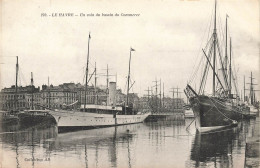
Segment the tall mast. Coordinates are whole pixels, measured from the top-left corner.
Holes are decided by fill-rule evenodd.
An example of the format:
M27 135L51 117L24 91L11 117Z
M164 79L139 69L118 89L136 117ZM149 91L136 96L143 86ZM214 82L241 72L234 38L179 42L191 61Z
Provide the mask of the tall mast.
M155 82L155 97L156 107L157 113L159 111L158 104L158 90L157 85L158 87L157 82L158 82L157 79L157 77L154 82Z
M163 84L163 94L162 103L163 108L164 106L164 82Z
M172 88L173 96L173 100L172 105L174 109L175 104L174 106L174 92L175 92L174 88Z
M225 51L225 65L224 66L225 70L225 74L227 74L227 60L228 62L227 53L227 19L228 15L226 15L226 38Z
M33 97L33 91L34 93L33 87L34 83L33 82L33 73L31 71L31 88L32 90L31 89L32 93L31 97L32 95L31 102L31 107L33 111L33 100L34 102Z
M177 85L177 92L176 105L177 110L178 108L178 91L179 89Z
M213 46L214 44L214 48L213 63L213 96L215 96L215 71L216 57L216 0L215 1L215 13L214 26L213 39L214 37L213 41L214 39L213 44L214 42Z
M161 77L160 80L160 109L162 105L162 101L161 88L162 88L161 85Z
M94 69L95 75L95 85L94 89L95 95L95 101L94 99L95 103L93 104L97 104L97 94L96 87L97 83L96 70L96 61L95 64L95 71Z
M129 92L129 88L130 76L130 71L131 57L131 52L136 50L133 50L135 49L130 48L130 52L129 65L128 77L127 84L127 96L126 105L128 106L129 101L128 103L129 99L128 101Z
M251 70L251 74L250 87L250 92L251 106L253 103L253 81L252 72Z
M115 79L116 82L116 86L117 84L117 72L116 75L116 81Z
M17 61L16 66L16 78L15 91L15 98L14 96L15 100L14 103L15 101L15 111L17 108L17 89L18 85L17 87L18 77L18 71L19 67L18 62L18 56L16 56Z
M246 101L245 98L245 74L244 76L244 100L243 98L244 102Z
M114 102L114 106L118 105L117 104L117 93L118 95L117 88L117 74L116 72L115 79L115 84L116 82L115 90L116 94L115 92Z
M49 79L49 75L48 77L48 108L50 108L50 90Z
M148 90L144 90L147 91L147 99L149 102L150 94L151 89L150 91L148 86Z
M251 105L255 105L256 100L255 97L255 92L253 92L253 104Z
M231 81L232 77L232 73L231 62L232 55L231 54L232 50L231 37L230 40L230 58L229 71L229 93L231 97L231 93L232 87L231 83L232 79Z
M87 59L86 74L85 90L85 95L84 110L85 110L87 102L87 95L86 97L87 91L88 77L88 72L89 58L89 45L91 37L89 32L88 44L88 48Z
M108 105L108 100L109 102L108 93L109 95L108 91L109 92L108 86L109 88L108 84L109 86L109 80L108 67L108 63L107 66L107 82L106 95L107 98L106 105Z

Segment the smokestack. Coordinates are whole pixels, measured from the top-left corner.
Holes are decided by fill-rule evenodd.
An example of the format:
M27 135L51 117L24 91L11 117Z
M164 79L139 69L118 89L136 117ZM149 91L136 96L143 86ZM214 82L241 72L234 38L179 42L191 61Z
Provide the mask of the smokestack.
M108 101L109 99L108 105L110 105L115 106L116 104L116 82L109 82L109 97Z

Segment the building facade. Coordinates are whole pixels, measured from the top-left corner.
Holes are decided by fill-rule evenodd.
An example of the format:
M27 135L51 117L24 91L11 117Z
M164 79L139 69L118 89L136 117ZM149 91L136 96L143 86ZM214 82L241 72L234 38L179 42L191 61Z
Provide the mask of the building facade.
M41 101L40 96L40 88L35 88L35 86L17 87L17 91L14 85L9 88L5 88L1 90L0 95L0 106L1 110L6 111L19 110L30 109L31 107L31 102L34 101L37 103L38 103Z
M18 87L16 92L15 85L9 88L5 88L1 90L0 95L0 109L4 111L16 110L37 109L43 109L48 108L53 109L70 108L74 109L78 108L83 104L92 104L105 105L107 104L108 94L109 94L107 89L102 89L98 87L96 88L93 86L88 86L86 93L86 100L85 97L85 86L80 84L70 83L64 83L57 86L49 85L51 86L43 85L40 91L40 87L36 88L34 86ZM116 100L117 104L123 104L126 100L126 96L122 93L121 89L116 89Z

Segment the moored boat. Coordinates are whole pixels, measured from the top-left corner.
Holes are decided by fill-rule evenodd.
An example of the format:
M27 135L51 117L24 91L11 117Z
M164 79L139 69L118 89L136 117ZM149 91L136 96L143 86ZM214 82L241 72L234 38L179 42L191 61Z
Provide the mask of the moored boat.
M130 124L139 123L143 122L150 114L151 113L142 113L130 114L129 112L131 111L128 107L126 111L125 111L124 107L103 106L104 105L87 105L84 109L84 107L80 108L80 111L67 111L63 110L53 111L49 111L49 115L50 114L54 117L56 122L59 129L59 130L66 129L78 129L90 127L94 128L97 127L113 126Z
M201 96L190 97L190 101L195 118L195 124L198 131L203 132L214 131L228 127L236 126L238 122L234 119L238 119L237 120L241 118L241 115L230 105L226 105L228 104L224 101L220 101L218 98L201 95Z
M144 121L150 114L150 112L141 112L133 108L133 105L129 101L128 97L130 89L130 73L131 53L134 49L130 48L130 52L129 67L127 82L127 91L126 100L123 105L118 105L116 101L116 82L110 82L109 87L109 97L107 101L106 105L91 104L87 104L87 99L86 92L88 88L88 80L89 82L88 75L89 55L89 51L90 33L89 35L88 44L87 67L86 66L85 100L84 104L81 105L79 109L75 110L50 110L48 113L54 117L58 127L58 130L61 131L65 129L71 129L69 130L88 127L98 127L113 126L129 124L139 123Z
M18 115L19 119L19 123L23 126L32 126L41 124L45 124L54 123L55 121L54 122L53 118L49 113L50 110L23 110L25 111L20 111Z
M229 127L237 126L237 121L243 118L244 114L240 111L238 106L240 97L238 93L237 84L235 81L235 75L233 71L231 62L232 54L232 48L231 37L230 40L230 52L228 60L227 37L227 20L228 16L226 16L226 34L225 55L226 56L222 57L222 53L220 41L217 34L216 21L216 10L217 4L215 0L214 15L214 26L212 35L210 36L206 45L202 50L202 58L200 63L197 68L200 68L201 62L205 59L205 65L202 70L201 80L199 80L200 84L199 90L195 91L190 84L196 75L198 69L194 73L190 81L187 85L184 91L189 101L195 117L195 122L197 130L201 132L215 131ZM210 68L212 71L212 90L211 94L207 93L206 89L206 85Z
M185 118L194 118L194 114L191 108L189 107L188 107L184 110L184 114Z
M14 123L14 124L18 123L19 120L18 115L19 112L17 111L4 111L6 112L1 112L1 123L4 124L10 124Z

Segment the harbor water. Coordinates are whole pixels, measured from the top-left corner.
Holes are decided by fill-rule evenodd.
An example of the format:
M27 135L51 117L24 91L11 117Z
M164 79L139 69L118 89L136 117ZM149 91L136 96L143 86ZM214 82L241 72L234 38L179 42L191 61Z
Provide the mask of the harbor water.
M245 166L245 158L246 140L254 135L254 129L258 124L255 119L241 121L236 128L209 134L201 134L196 131L194 121L188 129L186 128L193 120L192 118L183 120L161 119L157 121L146 122L138 124L120 126L85 130L62 133L58 133L57 128L54 124L40 124L36 126L24 126L17 124L6 126L3 122L1 127L0 140L1 151L0 152L1 168L9 168L13 167L22 168L54 167L97 168L116 167L114 168L165 167L232 167L236 168Z

